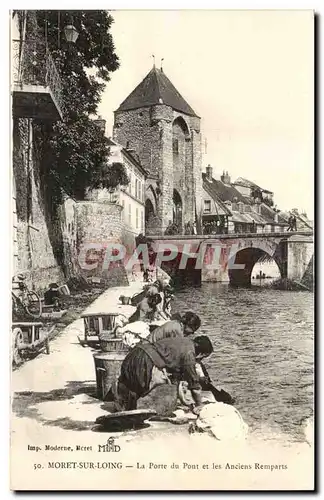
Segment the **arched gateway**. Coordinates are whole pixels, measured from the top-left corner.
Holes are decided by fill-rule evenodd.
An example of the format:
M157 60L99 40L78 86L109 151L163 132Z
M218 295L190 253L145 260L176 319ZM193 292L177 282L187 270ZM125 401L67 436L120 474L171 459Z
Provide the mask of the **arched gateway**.
M182 229L182 211L183 209L182 200L177 190L173 190L173 223L180 229L178 230Z

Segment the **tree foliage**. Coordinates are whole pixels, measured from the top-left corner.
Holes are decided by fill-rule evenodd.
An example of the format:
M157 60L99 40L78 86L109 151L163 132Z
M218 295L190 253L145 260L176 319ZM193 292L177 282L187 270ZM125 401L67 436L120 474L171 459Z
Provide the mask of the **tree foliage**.
M114 18L106 11L101 10L91 11L40 11L36 11L39 33L46 36L47 44L61 77L63 100L63 120L51 125L39 123L35 125L35 135L42 139L39 143L44 143L44 152L43 159L47 165L43 171L47 172L49 184L57 191L61 185L67 193L78 199L83 198L87 188L107 187L109 189L128 182L124 167L120 163L117 167L107 168L107 161L109 153L109 142L102 131L94 122L92 118L96 113L103 92L112 72L118 70L119 64L110 30ZM75 44L66 42L63 28L72 23L80 34ZM55 192L54 197L59 193Z

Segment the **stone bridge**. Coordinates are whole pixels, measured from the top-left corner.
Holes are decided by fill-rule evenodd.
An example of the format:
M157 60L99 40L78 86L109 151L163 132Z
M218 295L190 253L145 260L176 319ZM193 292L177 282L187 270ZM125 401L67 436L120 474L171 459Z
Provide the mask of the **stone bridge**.
M156 255L159 265L174 277L180 280L191 281L197 283L201 282L224 281L236 286L250 286L252 270L255 264L266 255L273 259L277 264L282 278L287 278L302 283L306 275L312 275L313 269L313 231L303 232L260 233L242 234L201 235L185 236L148 236L151 247Z

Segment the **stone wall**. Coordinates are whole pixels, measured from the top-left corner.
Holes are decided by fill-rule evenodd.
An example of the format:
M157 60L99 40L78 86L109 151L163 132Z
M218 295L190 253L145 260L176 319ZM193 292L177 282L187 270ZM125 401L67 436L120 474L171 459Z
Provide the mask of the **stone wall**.
M202 266L201 277L202 282L223 282L227 283L230 281L228 265L228 260L231 255L231 253L233 246L233 241L228 239L216 240L211 244L207 243L202 243L200 250L204 258ZM213 246L218 243L223 247L216 249Z
M159 122L154 116L151 120L151 109L148 107L132 110L115 112L115 120L113 134L114 140L126 148L127 145L136 151L140 158L142 166L153 174L158 175L160 163L160 153L159 148L161 139L160 137Z
M197 230L198 234L202 234L201 219L202 221L202 208L201 201L203 197L202 176L201 163L202 165L201 150L201 137L200 128L192 128L192 141L193 163L194 166L193 171L193 200L195 200L195 203L193 207L194 214L197 218ZM194 119L193 120L193 124L195 124Z
M288 246L288 251L287 255L288 259L287 272L287 277L292 280L297 281L303 281L305 274L307 274L307 279L312 273L312 265L314 250L314 246L312 237L307 237L295 235L290 237L287 244Z
M180 121L174 121L172 129L173 137L173 141L177 141L177 152L173 151L173 180L174 188L180 193L184 190L186 182L190 179L186 179L186 166L188 165L190 171L191 161L190 154L186 147L188 143L186 140L186 135L184 131ZM183 204L185 201L183 199Z
M122 207L117 204L86 201L76 202L75 208L76 212L77 228L77 241L79 246L82 243L91 242L104 243L113 241L120 242L121 240L122 228L123 227L120 214L121 214Z
M15 118L13 122L12 165L14 181L16 212L15 216L17 227L17 272L26 271L27 284L38 291L44 290L50 282L64 282L64 276L55 258L49 235L48 222L46 218L43 200L43 189L41 185L38 166L33 153L33 135L32 120Z
M154 236L161 236L163 235L162 226L162 220L157 216L153 216L155 217L150 217L146 224L146 230L145 234L147 235Z
M170 220L173 221L173 161L172 140L173 136L172 131L172 121L162 120L159 123L162 142L160 154L161 154L160 172L161 186L161 195L159 199L158 209L158 215L162 222L162 231L164 232L168 225Z
M69 274L69 277L81 276L85 278L95 277L104 280L107 285L112 286L118 286L127 285L128 281L124 266L122 262L117 262L111 265L106 269L104 265L105 251L108 244L115 243L124 244L124 228L121 218L122 206L107 202L81 201L76 202L70 199L66 199L61 209L61 214L62 230L64 242L64 256ZM84 261L87 264L93 264L92 269L84 265Z
M67 279L74 277L79 273L77 255L78 255L77 248L77 233L76 210L76 202L70 198L66 197L65 201L60 207L59 214L63 244L64 268Z

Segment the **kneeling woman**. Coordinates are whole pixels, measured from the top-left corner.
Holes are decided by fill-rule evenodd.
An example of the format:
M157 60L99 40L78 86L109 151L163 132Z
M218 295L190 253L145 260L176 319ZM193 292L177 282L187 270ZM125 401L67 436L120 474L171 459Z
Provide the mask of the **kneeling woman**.
M212 344L207 336L199 336L192 340L183 337L165 338L153 344L145 341L138 344L129 352L123 362L117 388L117 401L121 410L131 410L136 409L138 399L144 397L148 394L155 388L166 384L177 383L182 380L186 381L190 390L194 401L197 406L201 405L202 401L201 392L201 387L196 369L196 363L208 356L213 352Z
M135 312L131 315L129 319L129 323L131 323L139 321L143 321L149 323L153 322L154 320L159 319L159 315L158 306L162 300L161 296L159 294L146 297L139 303Z

